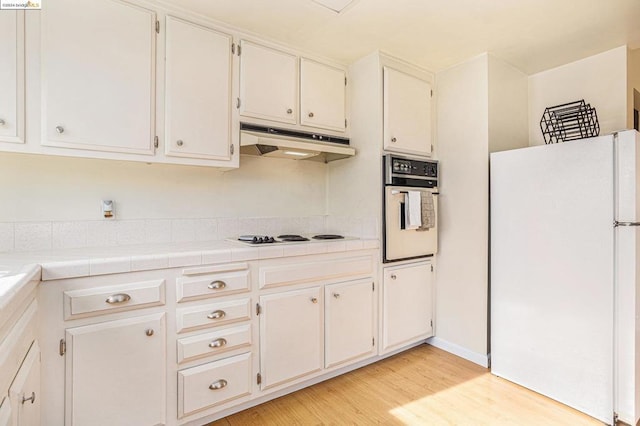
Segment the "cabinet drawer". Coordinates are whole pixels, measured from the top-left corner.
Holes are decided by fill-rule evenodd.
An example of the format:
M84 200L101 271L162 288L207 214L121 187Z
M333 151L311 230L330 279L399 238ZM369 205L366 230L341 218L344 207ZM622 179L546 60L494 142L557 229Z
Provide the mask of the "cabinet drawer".
M211 274L194 277L182 277L177 279L177 301L179 302L204 298L208 298L225 295L249 291L250 284L248 271L238 271L233 273Z
M200 410L210 407L250 394L251 385L250 381L251 371L250 352L203 365L183 370L178 372L178 413L180 418Z
M224 324L250 319L250 298L222 302L177 310L177 331L181 332L199 328L212 327Z
M81 317L98 315L108 312L115 312L165 304L165 280L153 280L103 287L68 291L64 292L64 316L65 320Z
M371 256L363 256L343 259L322 261L263 267L260 270L259 282L260 288L268 288L324 280L329 279L362 275L369 275L373 273L373 262Z
M215 355L227 351L251 345L251 326L249 324L240 326L203 334L195 336L178 339L177 344L178 363L180 363L205 356Z

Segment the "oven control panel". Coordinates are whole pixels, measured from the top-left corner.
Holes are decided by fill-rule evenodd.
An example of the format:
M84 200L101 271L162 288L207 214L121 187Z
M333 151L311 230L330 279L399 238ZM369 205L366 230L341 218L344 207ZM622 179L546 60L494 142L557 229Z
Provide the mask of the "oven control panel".
M436 186L438 177L438 162L434 160L420 159L403 156L399 156L392 154L384 155L384 174L385 184L389 185L394 184L406 184L413 180L425 180L429 181L429 187ZM426 186L419 184L415 186Z

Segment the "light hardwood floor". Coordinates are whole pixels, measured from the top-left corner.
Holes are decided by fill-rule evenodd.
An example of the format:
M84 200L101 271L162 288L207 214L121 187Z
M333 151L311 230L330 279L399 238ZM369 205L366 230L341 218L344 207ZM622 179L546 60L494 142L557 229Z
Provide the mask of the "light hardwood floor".
M211 423L210 426L279 425L362 425L375 424L398 425L517 425L521 426L530 425L602 425L601 422L534 392L492 375L488 370L429 345L422 345L415 348L379 362Z

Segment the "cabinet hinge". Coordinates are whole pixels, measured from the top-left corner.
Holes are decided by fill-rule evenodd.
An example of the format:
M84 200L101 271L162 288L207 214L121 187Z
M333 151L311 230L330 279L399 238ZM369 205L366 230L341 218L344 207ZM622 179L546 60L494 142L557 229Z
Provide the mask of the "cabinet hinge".
M433 90L430 90L430 97L433 97Z
M347 119L345 119L345 128L347 128L347 123L348 125Z
M238 109L240 109L241 101L239 97L237 98L236 107Z
M430 326L433 327L433 320L430 320Z
M347 78L346 76L344 80L345 86L347 86Z
M372 337L372 346L375 346L375 337Z
M262 311L261 307L259 303L256 303L256 315L260 315Z
M241 46L242 45L238 44L237 49L238 56L241 56Z
M236 47L235 43L232 43L231 46L231 51L232 55L235 54L236 48Z
M155 26L155 31L158 35L160 32L160 22L157 20L156 19Z
M615 426L619 425L619 417L618 413L614 411L613 414L613 426Z
M431 263L430 268L431 272L434 272L434 268L432 264Z
M154 136L154 148L158 148L159 146L159 140L158 136Z
M260 373L257 373L257 384L260 385L262 381L262 378Z
M61 339L59 343L59 352L60 356L64 356L66 352L66 343L65 339Z
M235 144L231 144L230 147L230 154L233 155L235 150L234 145Z
M376 283L372 282L372 291L375 291L375 284Z

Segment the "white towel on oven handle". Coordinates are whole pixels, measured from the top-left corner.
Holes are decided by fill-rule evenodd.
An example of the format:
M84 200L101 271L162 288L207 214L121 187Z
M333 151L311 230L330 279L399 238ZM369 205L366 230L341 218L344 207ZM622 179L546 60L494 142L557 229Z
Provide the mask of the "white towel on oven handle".
M409 190L405 196L405 229L409 230L421 228L422 224L422 210L421 191L413 191Z

